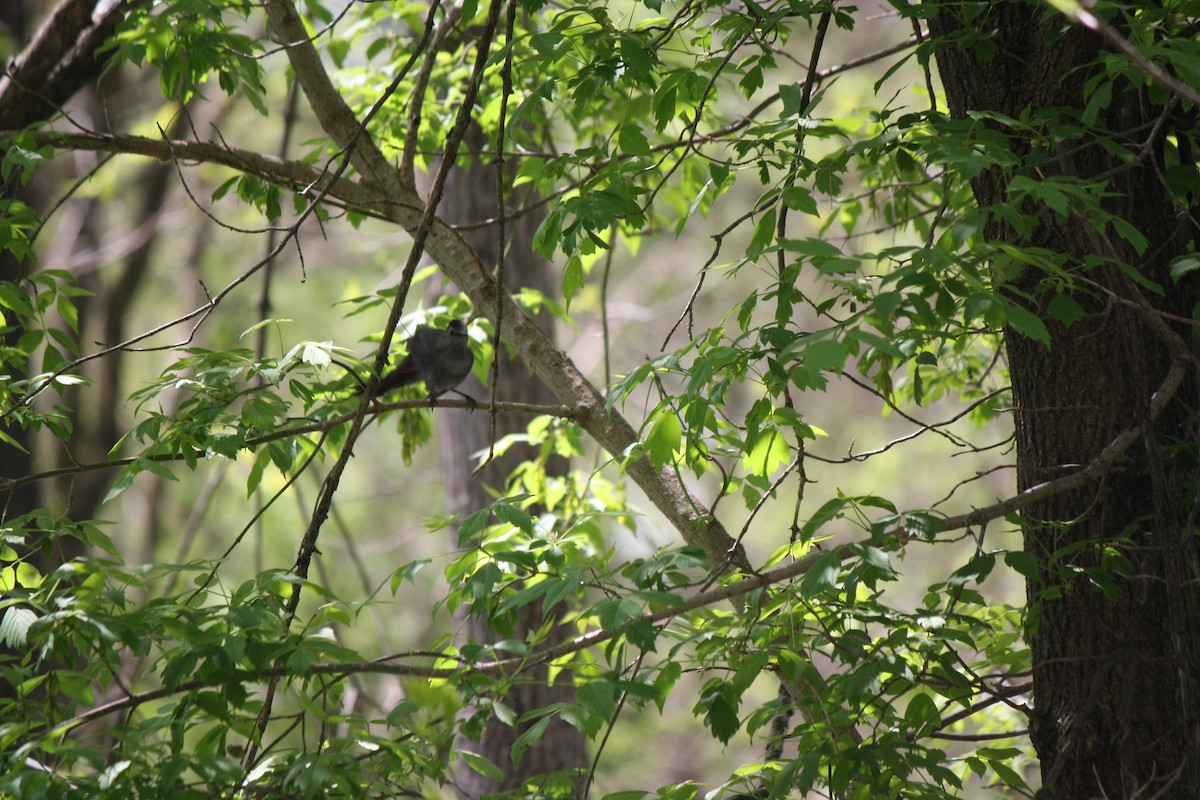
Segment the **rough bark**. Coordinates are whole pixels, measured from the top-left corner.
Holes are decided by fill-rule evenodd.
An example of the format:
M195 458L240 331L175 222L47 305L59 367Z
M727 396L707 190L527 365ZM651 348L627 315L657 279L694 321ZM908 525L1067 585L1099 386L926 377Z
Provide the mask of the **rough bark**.
M1190 331L1154 312L1189 316L1200 294L1194 280L1175 285L1166 272L1172 258L1185 250L1195 233L1180 218L1154 167L1173 122L1169 117L1145 162L1128 169L1090 138L1061 148L1034 174L1090 177L1113 171L1108 209L1135 225L1150 241L1145 257L1077 214L1063 220L1043 210L1030 240L1000 222L989 225L988 238L1019 245L1045 247L1074 256L1077 265L1089 254L1118 259L1167 289L1165 298L1138 287L1122 268L1077 269L1075 297L1087 314L1067 328L1045 313L1045 275L1028 268L1010 279L1011 297L1038 297L1027 305L1046 320L1052 340L1048 347L1008 329L1005 337L1015 405L1018 487L1021 491L1087 464L1124 431L1143 425L1143 440L1097 482L1038 501L1023 513L1024 548L1037 556L1040 572L1028 585L1028 636L1033 652L1034 711L1030 728L1042 767L1042 797L1069 800L1098 797L1192 797L1200 783L1200 719L1197 714L1200 641L1196 580L1200 552L1194 532L1195 435L1186 408L1195 408L1196 384L1191 379L1157 419L1151 420L1150 403L1169 371L1186 360ZM1098 36L1076 26L1063 33L1064 19L1033 3L994 3L970 27L993 37L994 57L948 40L939 46L936 57L952 115L962 117L969 110L994 110L1017 117L1027 108L1036 113L1055 107L1082 108L1082 88L1103 45ZM1144 141L1163 112L1142 89L1127 88L1103 115L1105 124L1131 142ZM973 181L974 196L984 208L1006 201L1007 176L992 170ZM951 37L970 28L950 10L942 10L932 24L934 35ZM1087 575L1109 572L1115 591L1105 594ZM1113 565L1117 552L1132 566L1127 575ZM1013 136L1011 143L1018 156L1029 154L1026 145Z

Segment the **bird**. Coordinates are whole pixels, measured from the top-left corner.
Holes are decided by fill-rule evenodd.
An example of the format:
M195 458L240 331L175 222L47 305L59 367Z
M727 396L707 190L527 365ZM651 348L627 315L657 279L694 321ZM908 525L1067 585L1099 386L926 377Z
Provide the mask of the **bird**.
M424 382L432 408L436 399L448 391L453 391L467 400L472 410L478 405L475 399L455 388L471 371L474 361L465 323L458 319L452 319L444 330L426 326L418 326L406 344L407 355L396 368L382 377L378 391L379 395L420 382Z

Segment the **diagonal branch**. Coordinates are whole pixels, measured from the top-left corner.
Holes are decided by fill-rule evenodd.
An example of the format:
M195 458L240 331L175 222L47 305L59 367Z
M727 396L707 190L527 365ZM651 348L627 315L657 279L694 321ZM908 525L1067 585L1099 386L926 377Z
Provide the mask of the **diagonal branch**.
M271 0L264 4L270 31L277 41L285 46L288 57L308 102L320 122L323 129L341 148L350 151L350 160L366 181L382 189L406 189L411 192L411 187L400 186L399 176L370 136L365 134L363 125L333 86L308 35L293 4L282 0Z
M276 33L291 45L286 48L307 97L321 124L338 146L351 151L352 162L366 180L360 181L338 177L310 165L208 142L169 141L126 135L39 132L32 135L39 144L221 164L309 194L317 190L396 223L412 233L419 232L426 204L411 185L383 157L332 84L297 18L293 26L280 28ZM622 416L605 408L605 399L566 355L555 347L507 292L502 292L470 246L452 227L434 218L424 248L471 300L476 310L495 321L503 316L502 335L563 404L577 409L576 419L595 441L620 462L630 458L639 444L638 434ZM688 543L702 547L717 566L729 561L743 568L748 567L744 554L720 523L704 514L671 469L656 469L642 457L624 465L629 475ZM0 140L16 134L0 134Z
M577 419L593 438L616 459L624 461L627 472L688 543L702 547L718 568L729 563L745 568L749 566L743 551L717 521L706 516L671 469L656 469L644 457L631 458L640 442L636 432L622 416L606 409L604 398L567 356L556 348L507 292L501 291L472 248L448 224L434 218L425 241L425 250L471 300L476 310L496 322L502 312L504 325L500 333L561 402L579 409ZM265 4L276 36L289 43L288 52L295 73L321 126L340 147L347 147L361 126L332 83L290 3L274 0ZM352 156L357 167L371 182L379 194L365 205L397 223L415 235L422 233L425 204L415 191L383 157L368 135L360 136Z

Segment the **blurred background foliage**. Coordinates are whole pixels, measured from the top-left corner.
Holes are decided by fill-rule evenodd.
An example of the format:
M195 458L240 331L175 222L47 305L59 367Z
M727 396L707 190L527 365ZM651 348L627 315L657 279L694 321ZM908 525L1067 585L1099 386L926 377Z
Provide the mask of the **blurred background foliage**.
M451 765L489 774L513 768L456 749L454 731L478 735L482 713L505 719L505 682L493 676L312 672L313 663L398 662L432 668L529 653L541 633L517 633L516 611L555 592L575 635L600 627L620 636L561 661L580 695L556 712L589 738L596 796L696 797L724 785L764 796L937 797L1022 792L1037 781L1018 703L988 702L976 669L1010 687L1025 673L1021 541L1011 520L937 535L935 519L987 506L1015 492L1002 326L1039 338L1041 322L997 291L967 179L1007 165L1012 153L985 126L946 117L920 5L864 3L513 4L514 39L500 35L475 106L475 121L493 144L502 118L514 181L548 199L532 247L551 262L562 297L525 292L523 300L555 309L557 345L639 431L641 453L603 453L579 427L555 417L531 422L524 472L483 516L448 518L436 440L465 410L425 411L421 393L369 419L337 490L307 580L293 569L330 465L340 457L359 388L366 381L414 239L392 221L331 196L284 237L312 197L194 154L158 161L14 134L5 149L9 233L3 380L7 653L3 788L7 796L450 796ZM104 70L43 129L210 142L321 167L340 150L317 122L257 4L195 1L132 6L110 43ZM388 159L429 187L472 67L487 7L309 1L298 6L335 84ZM702 509L712 509L758 571L859 541L859 549L739 608L711 604L658 625L623 626L709 584L710 559L682 539L617 465L628 456L678 471ZM434 268L420 268L398 325L397 345L419 324L471 315L478 378L490 384L494 324ZM791 718L777 693L780 677L825 694L818 713ZM11 56L48 9L28 2L2 45ZM462 640L464 610L489 617L500 644ZM516 796L573 795L579 784L545 782ZM567 477L541 473L552 451L572 458ZM113 701L119 714L78 725L71 718ZM412 95L426 68L430 87L414 128ZM773 719L785 719L780 749L764 766ZM439 50L421 49L428 17L438 24ZM275 666L287 675L275 699L265 692Z

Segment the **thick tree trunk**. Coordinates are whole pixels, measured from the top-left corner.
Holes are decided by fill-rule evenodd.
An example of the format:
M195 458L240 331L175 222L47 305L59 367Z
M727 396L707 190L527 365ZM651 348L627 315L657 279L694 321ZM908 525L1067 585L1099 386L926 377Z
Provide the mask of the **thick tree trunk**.
M490 416L483 407L490 392L472 377L460 388L480 401L481 408L470 415L456 408L437 411L443 478L448 510L463 517L493 502L485 487L503 488L513 467L530 456L529 448L517 445L472 476L475 454L488 448L492 435ZM556 717L543 737L514 767L510 753L515 740L525 729L507 726L494 717L488 723L480 743L460 741L457 746L480 753L506 772L503 782L496 782L463 765L456 778L459 797L474 799L488 793L518 789L531 775L571 771L581 776L586 763L582 734ZM497 217L495 167L474 162L470 167L451 172L439 215L450 223L473 223ZM532 238L543 215L534 213L509 222L506 234L509 254L505 264L505 282L509 288L532 287L552 297L557 292L550 268L532 249ZM502 346L497 355L499 361L498 400L552 405L558 399ZM502 699L519 716L529 711L574 699L571 684L549 685L545 666L533 670ZM463 235L489 269L497 265L498 240L495 226L463 230ZM496 416L495 438L525 431L532 415L504 414ZM524 608L516 638L541 627L543 620L540 604ZM493 637L486 619L471 617L466 624L467 635L474 641L490 641ZM477 129L470 132L465 145L471 151L483 150L486 144ZM544 313L534 320L553 341L552 320ZM552 635L557 641L566 638L569 632L560 626ZM521 203L509 202L514 209Z
M1067 328L1045 313L1047 275L1027 267L1009 280L1008 289L1047 321L1052 340L1049 347L1009 330L1005 336L1016 411L1018 488L1022 490L1074 472L1094 461L1120 433L1141 425L1143 437L1095 483L1036 503L1024 511L1025 548L1038 557L1039 576L1028 584L1028 636L1033 652L1034 712L1031 729L1047 798L1194 797L1200 782L1200 621L1196 579L1200 558L1195 529L1196 444L1194 426L1185 409L1196 407L1194 369L1164 413L1151 420L1151 401L1192 336L1188 329L1155 316L1154 310L1189 318L1200 293L1195 281L1173 284L1166 269L1172 258L1185 250L1195 233L1174 207L1152 162L1125 167L1092 139L1055 148L1031 176L1070 175L1087 178L1114 170L1107 209L1136 226L1150 242L1145 257L1077 213L1063 221L1043 208L1031 239L1021 237L1003 223L992 223L987 237L1017 245L1044 247L1076 257L1074 297L1087 313ZM949 40L938 47L937 60L952 114L961 118L969 110L995 110L1018 118L1025 108L1036 114L1055 107L1084 108L1082 87L1102 46L1099 37L1077 26L1061 33L1066 21L1038 4L995 3L969 27L945 10L931 24L937 37L980 31L996 46L992 57ZM1164 111L1142 90L1129 89L1101 116L1131 144L1145 140ZM982 208L1006 201L1007 176L992 170L973 181L974 194ZM1117 260L1165 288L1165 298L1137 285L1121 266L1082 269L1089 254ZM1152 144L1156 159L1171 127L1169 120ZM1013 136L1009 143L1020 157L1029 153L1026 143ZM1135 307L1148 300L1154 311Z

